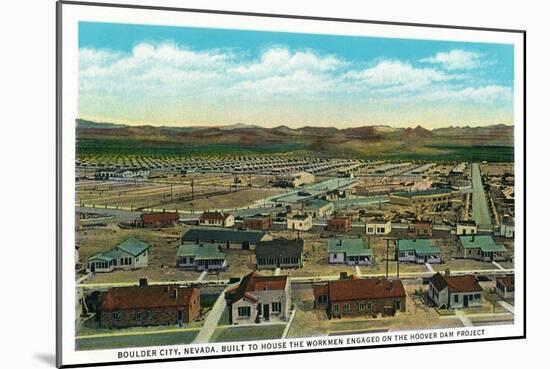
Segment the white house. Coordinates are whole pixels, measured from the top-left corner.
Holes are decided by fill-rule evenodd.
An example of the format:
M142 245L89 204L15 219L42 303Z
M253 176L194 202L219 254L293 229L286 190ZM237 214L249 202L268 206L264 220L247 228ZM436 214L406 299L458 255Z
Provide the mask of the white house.
M470 236L460 236L459 251L463 256L465 258L470 259L474 259L482 261L496 261L505 260L506 249L504 245L496 243L491 235L472 235Z
M110 272L116 269L135 269L147 267L148 263L148 250L151 246L146 243L135 238L129 238L108 252L96 254L87 260L86 265L86 272Z
M477 234L477 226L475 221L473 220L462 220L457 222L456 229L456 234L459 235L468 235Z
M227 266L225 253L220 250L226 246L223 244L217 243L201 243L185 242L178 248L177 255L177 266L186 269L194 269L198 271L211 270L224 270Z
M515 234L514 222L505 222L500 225L500 236L502 236L506 238L514 238Z
M429 289L428 294L429 298L437 308L458 309L458 308L479 307L482 303L482 289L478 282L473 275L463 275L451 276L447 270L444 275L437 273L432 276L429 281Z
M365 233L368 235L385 235L390 233L392 228L391 227L391 219L375 218L367 220L365 228Z
M217 227L221 227L225 228L229 227L233 227L235 223L235 219L233 215L228 213L218 212L219 211L210 212L206 211L200 216L199 221L199 225Z
M513 299L514 297L514 275L506 275L508 276L497 277L496 280L496 291L498 295L505 299Z
M235 325L242 324L251 324L264 322L283 321L287 321L290 315L291 303L291 284L288 276L261 276L255 272L253 272L243 277L239 284L235 286L227 292L225 296L230 312L230 323Z
M339 238L337 239L329 239L327 245L329 257L328 263L333 264L362 265L372 265L374 258L372 249L366 247L364 240L361 238L349 239L351 238Z
M288 217L287 218L287 229L291 230L308 231L312 228L313 224L312 218L311 216L307 214L301 215L302 214L299 214Z
M441 251L439 247L434 245L432 240L428 239L402 239L396 241L396 251L399 262L428 263L432 264L441 263Z

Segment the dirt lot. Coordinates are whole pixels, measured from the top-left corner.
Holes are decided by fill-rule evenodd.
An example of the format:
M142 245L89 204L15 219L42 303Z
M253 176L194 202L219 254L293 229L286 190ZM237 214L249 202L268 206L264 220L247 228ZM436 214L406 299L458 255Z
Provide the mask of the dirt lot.
M281 193L282 189L266 187L267 183L266 177L253 176L240 178L238 187L233 186L235 177L227 175L205 175L184 177L173 177L140 181L104 181L88 180L77 183L77 203L100 206L105 205L131 208L156 207L185 210L230 209L251 205L257 200ZM248 187L249 182L254 187ZM194 200L190 197L194 193Z

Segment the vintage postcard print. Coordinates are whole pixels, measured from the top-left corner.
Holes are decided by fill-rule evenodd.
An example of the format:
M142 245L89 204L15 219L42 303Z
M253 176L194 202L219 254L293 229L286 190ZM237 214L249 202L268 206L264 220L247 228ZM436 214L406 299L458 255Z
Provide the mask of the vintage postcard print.
M346 20L75 3L58 3L58 366L68 366L297 352L525 337L524 72L524 32Z

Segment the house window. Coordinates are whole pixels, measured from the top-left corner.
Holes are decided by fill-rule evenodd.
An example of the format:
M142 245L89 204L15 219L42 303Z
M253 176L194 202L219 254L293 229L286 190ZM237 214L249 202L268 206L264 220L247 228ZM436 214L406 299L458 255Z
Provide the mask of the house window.
M115 321L119 321L121 319L121 315L120 312L113 312L112 315L112 319Z
M365 309L365 304L363 303L359 303L358 306L358 310L360 311L364 311Z
M151 311L147 311L146 314L146 319L151 320L152 318L152 313Z
M273 302L272 305L272 311L275 312L281 312L281 302Z
M401 306L401 301L399 300L395 300L395 308L396 310L400 310Z
M134 320L138 321L143 319L143 315L142 312L135 312L134 315Z
M343 308L345 309L343 310L347 312L351 310L350 308L350 304L346 303Z
M468 299L469 301L473 300L473 296L471 293L469 296L468 294Z
M458 295L454 295L454 302L457 303L459 302L459 296Z
M249 307L239 307L238 310L238 316L241 317L250 317L251 308Z
M326 304L328 301L328 296L326 295L322 295L318 296L318 303L321 304Z
M336 303L333 307L334 312L338 313L339 311L339 305L337 304Z
M372 310L372 302L367 302L367 310L370 311Z
M481 298L481 294L475 294L474 297L476 299L480 299Z

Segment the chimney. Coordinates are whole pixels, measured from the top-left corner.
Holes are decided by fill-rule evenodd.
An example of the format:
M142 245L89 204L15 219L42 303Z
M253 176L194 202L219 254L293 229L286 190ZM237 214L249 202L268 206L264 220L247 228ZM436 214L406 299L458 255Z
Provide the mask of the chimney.
M146 278L140 278L139 281L139 287L147 287L148 285L148 279Z
M450 270L451 269L447 268L445 270L445 275L446 277L450 276Z
M340 279L343 280L341 279L346 279L348 278L347 273L348 272L340 272Z

